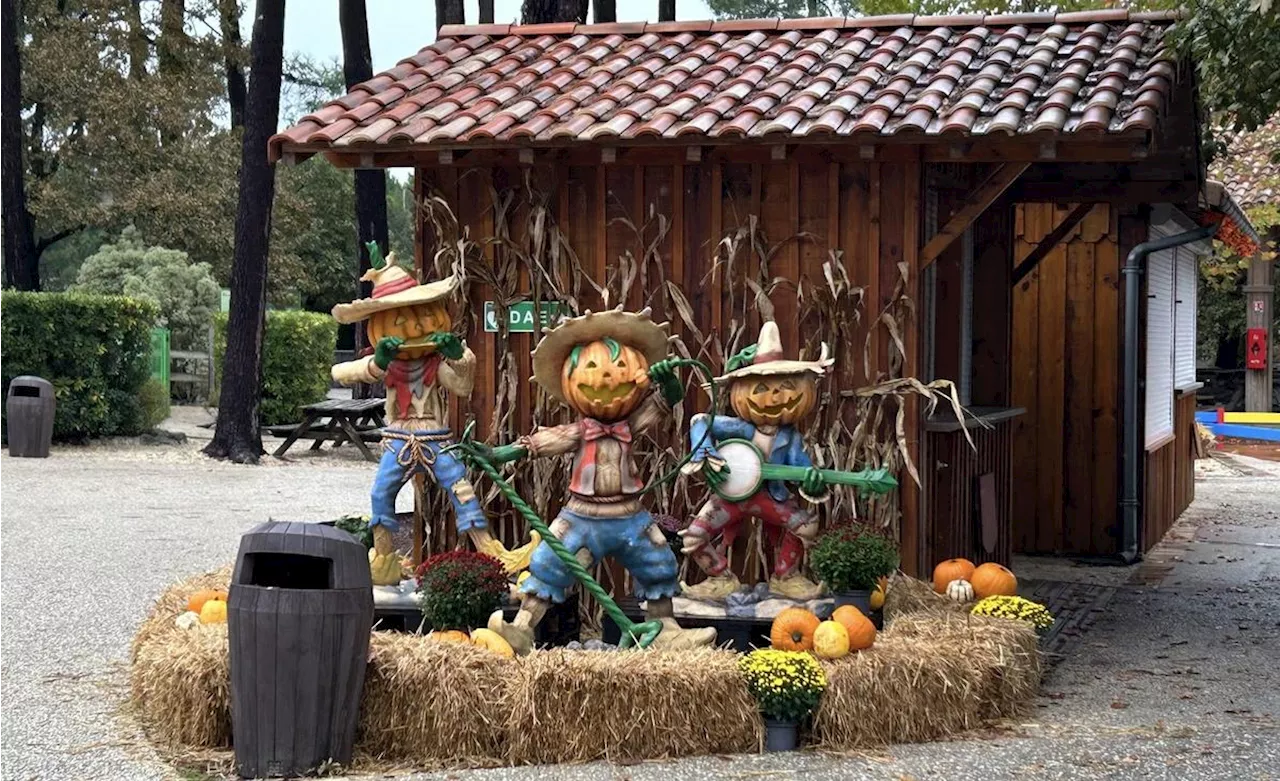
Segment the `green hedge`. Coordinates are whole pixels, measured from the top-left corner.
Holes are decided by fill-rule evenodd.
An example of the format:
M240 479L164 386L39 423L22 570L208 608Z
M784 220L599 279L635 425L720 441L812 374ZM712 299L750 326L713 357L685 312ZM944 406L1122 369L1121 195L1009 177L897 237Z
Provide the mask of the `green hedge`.
M324 399L330 386L330 370L334 357L337 335L337 323L331 316L309 312L272 310L267 312L263 350L261 422L264 426L294 423L301 421L300 406ZM227 314L222 313L215 316L215 364L219 388L226 345Z
M147 427L142 390L149 377L150 330L159 314L154 304L130 298L78 293L35 293L7 291L0 298L3 316L0 322L0 369L5 397L11 380L18 375L37 375L50 381L55 389L56 404L54 439L75 440L101 436L138 434Z

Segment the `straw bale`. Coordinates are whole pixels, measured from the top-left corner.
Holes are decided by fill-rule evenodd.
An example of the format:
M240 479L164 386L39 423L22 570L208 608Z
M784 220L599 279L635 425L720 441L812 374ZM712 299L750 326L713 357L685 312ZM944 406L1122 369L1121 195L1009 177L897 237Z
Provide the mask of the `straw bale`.
M490 651L459 643L444 642L416 635L374 631L361 708L357 749L381 760L429 765L500 765L510 707L509 680L518 673L517 663Z
M930 583L896 572L889 580L886 592L883 613L886 623L890 623L900 616L914 613L936 614L961 613L964 609L964 605L934 591Z
M895 743L927 741L977 727L989 720L1017 715L1031 702L1040 681L1040 660L1034 630L1020 622L971 616L958 612L925 611L899 616L869 650L826 665L828 687L814 720L814 738L822 748L844 750Z
M707 649L696 651L675 652L545 651L520 659L518 675L513 679L509 759L513 764L566 762L605 759L623 761L758 750L762 740L762 723L755 703L737 669L737 654L724 650Z
M197 576L172 586L163 593L135 636L132 650L131 703L148 735L157 743L202 748L229 747L231 738L229 665L226 625L202 625L187 631L176 626L175 619L184 611L190 594L201 589L227 589L231 569L225 569Z

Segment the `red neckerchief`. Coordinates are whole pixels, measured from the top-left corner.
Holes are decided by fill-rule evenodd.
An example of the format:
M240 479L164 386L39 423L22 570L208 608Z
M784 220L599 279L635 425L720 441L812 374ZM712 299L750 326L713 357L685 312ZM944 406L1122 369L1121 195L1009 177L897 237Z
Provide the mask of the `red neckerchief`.
M435 385L442 356L438 353L434 353L422 359L408 360L393 360L387 370L383 381L389 391L393 389L396 391L396 401L399 417L404 418L408 417L413 398L412 377L412 369L416 363L422 363L422 375L421 380L423 389Z
M571 492L586 496L595 496L594 482L597 463L597 443L600 439L611 438L620 444L620 462L622 493L634 493L642 487L641 483L631 475L631 458L630 451L632 436L628 420L624 420L609 424L590 418L582 418L581 425L582 445L574 466L570 488Z

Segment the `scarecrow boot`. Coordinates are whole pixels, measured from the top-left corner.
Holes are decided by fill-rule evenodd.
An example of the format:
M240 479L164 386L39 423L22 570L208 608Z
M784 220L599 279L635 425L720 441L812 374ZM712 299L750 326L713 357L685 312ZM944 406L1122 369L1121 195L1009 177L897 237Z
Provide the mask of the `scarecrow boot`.
M370 552L370 562L371 576L373 585L399 585L402 578L402 565L400 557L394 548L391 532L382 524L373 526L374 547Z
M795 600L806 601L818 598L825 590L824 586L814 582L803 575L800 568L806 546L816 537L817 523L811 522L803 525L793 532L789 530L782 531L780 540L776 548L774 574L769 583L769 591Z
M710 542L711 532L704 528L699 519L695 519L688 529L678 532L683 540L682 553L692 557L696 563L709 576L703 582L690 586L682 586L683 595L689 598L710 601L722 601L730 594L739 590L741 583L734 573L728 569L728 560L720 550Z
M546 600L526 594L522 601L520 610L512 622L505 622L502 610L494 611L489 618L487 627L504 638L518 655L527 655L533 650L534 636L534 628L541 621L550 605Z
M716 639L716 631L714 627L694 628L681 628L672 615L672 602L670 598L648 600L646 604L646 618L650 620L657 619L662 623L662 629L649 648L656 650L672 651L689 650L702 647L712 647Z

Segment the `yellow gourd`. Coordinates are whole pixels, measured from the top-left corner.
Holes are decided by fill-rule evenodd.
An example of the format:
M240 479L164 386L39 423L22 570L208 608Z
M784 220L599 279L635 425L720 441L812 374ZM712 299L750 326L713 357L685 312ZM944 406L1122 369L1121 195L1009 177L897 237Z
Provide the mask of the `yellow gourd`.
M200 611L200 620L202 624L225 623L227 619L227 603L221 599L210 599L204 602Z
M847 629L839 622L832 620L820 622L814 633L814 654L820 658L827 659L838 659L848 655L850 648L850 641Z
M472 643L478 647L484 648L507 658L514 658L515 654L514 649L500 634L486 628L479 628L472 631L470 637Z

